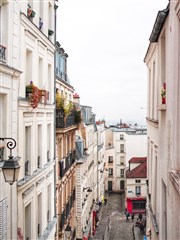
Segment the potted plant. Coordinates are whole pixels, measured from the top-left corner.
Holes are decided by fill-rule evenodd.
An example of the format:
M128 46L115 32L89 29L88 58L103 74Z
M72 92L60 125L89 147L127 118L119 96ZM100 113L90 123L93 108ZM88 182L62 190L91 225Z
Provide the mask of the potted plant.
M27 14L28 18L34 18L36 13L35 14L35 10L34 12L29 4L28 5Z
M162 86L161 92L161 96L162 104L166 104L166 89L163 87Z
M26 98L29 99L33 91L33 83L31 80L30 84L26 85Z
M51 36L53 35L54 31L53 31L49 29L48 30L48 35Z

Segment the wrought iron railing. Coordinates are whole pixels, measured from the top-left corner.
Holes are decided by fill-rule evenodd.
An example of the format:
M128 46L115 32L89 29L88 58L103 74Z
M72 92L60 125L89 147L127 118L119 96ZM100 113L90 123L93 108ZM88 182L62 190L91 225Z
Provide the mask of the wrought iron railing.
M0 62L6 62L5 53L6 47L5 47L1 45L0 46Z
M61 232L65 223L66 217L65 210L64 210L61 215L59 229L60 227L60 230Z
M65 159L65 160L60 161L59 164L60 172L59 170L60 176L61 179L64 175L69 169L75 161L75 150L74 150L70 153L69 153Z
M67 116L65 116L65 113L63 109L56 109L56 128L66 128L71 126L76 125L80 122L80 115L79 117L80 112L74 110Z
M63 212L61 214L59 225L60 231L62 231L63 227L65 224L66 220L70 214L71 209L73 206L73 204L75 200L75 187L71 195L69 200L68 201L65 205Z

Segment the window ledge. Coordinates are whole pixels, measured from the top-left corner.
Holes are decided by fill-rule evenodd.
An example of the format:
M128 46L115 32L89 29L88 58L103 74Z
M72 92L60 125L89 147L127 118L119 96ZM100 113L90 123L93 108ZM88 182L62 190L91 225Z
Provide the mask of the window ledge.
M171 170L169 173L169 177L171 182L175 188L179 195L180 195L180 170Z
M166 111L166 104L162 104L158 106L158 111Z

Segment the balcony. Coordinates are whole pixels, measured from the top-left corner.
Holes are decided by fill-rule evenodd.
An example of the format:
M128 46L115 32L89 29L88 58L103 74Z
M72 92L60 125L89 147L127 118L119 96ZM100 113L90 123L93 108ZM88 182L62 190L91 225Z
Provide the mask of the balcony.
M0 46L0 62L6 63L5 53L6 47L5 47L1 45Z
M60 230L61 232L63 228L69 215L70 215L71 209L73 206L73 204L75 200L75 187L70 197L68 202L64 205L64 209L61 215L60 219L59 228L60 226Z
M65 128L70 127L74 125L77 125L80 121L80 112L74 110L67 116L66 117L63 109L56 109L56 128Z
M68 154L64 161L60 161L59 164L60 172L59 170L60 174L60 177L61 179L70 168L73 164L75 161L75 150L72 151L72 152ZM65 168L64 166L65 164Z

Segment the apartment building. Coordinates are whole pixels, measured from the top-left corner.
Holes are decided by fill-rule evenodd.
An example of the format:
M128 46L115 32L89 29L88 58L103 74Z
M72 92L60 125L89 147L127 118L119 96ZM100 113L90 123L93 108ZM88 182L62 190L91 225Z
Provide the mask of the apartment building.
M122 128L113 127L106 129L106 141L105 160L108 172L105 177L105 191L124 191L125 187L125 170L128 165L128 160L135 156L141 157L146 156L147 142L147 134L146 129L140 128L142 129Z
M0 138L13 138L17 144L18 138L18 94L19 86L20 82L20 78L22 71L20 67L19 54L20 56L19 49L17 46L17 42L19 41L19 33L15 30L18 23L16 18L15 20L14 8L18 4L11 4L7 1L0 1L0 27L1 31L0 44ZM0 169L0 239L17 239L17 212L18 210L17 205L17 187L16 182L11 186L7 183L4 182L4 177L1 168ZM0 141L0 160L8 159L9 154L10 156L9 150L7 147L7 141ZM17 145L12 152L13 156L19 155L19 148ZM2 167L4 162L0 162L0 167Z
M76 121L75 116L77 112L74 107L73 103L73 99L74 89L70 82L68 78L67 69L67 61L68 55L60 45L59 42L56 42L56 204L58 220L57 229L56 239L66 239L65 231L68 225L71 229L71 239L75 239L76 229L76 188L76 169L75 142L75 135L78 125L78 121Z
M56 224L54 202L55 193L54 188L54 174L55 162L54 139L53 135L54 129L54 38L52 35L54 31L54 1L36 1L1 1L2 4L0 8L2 39L0 48L1 60L1 102L3 119L1 129L3 137L13 137L17 143L15 153L21 157L19 162L20 166L19 181L9 190L5 190L1 196L5 197L7 192L9 192L7 202L8 209L7 220L8 227L7 232L7 239L53 239L54 237Z
M92 233L92 211L95 200L94 197L94 188L97 178L94 178L94 164L95 166L94 157L94 115L92 112L92 108L88 106L81 106L82 121L76 133L76 155L77 159L76 168L76 189L77 187L76 196L76 225L77 223L76 239L87 239Z
M96 202L103 202L104 200L104 195L105 191L104 180L107 170L105 162L105 125L105 121L101 120L103 121L96 121L97 131L97 160L96 167L97 165L96 171L94 171L95 176L97 176L97 181L96 183L97 187L97 191Z
M180 239L180 233L179 228L180 224L179 219L180 212L179 208L180 204L180 195L179 186L180 178L179 171L180 167L179 154L179 96L180 48L180 0L176 0L174 1L169 1L168 5L165 9L158 12L151 34L149 39L150 43L144 60L147 66L148 72L148 93L147 118L148 152L147 158L148 162L148 202L147 206L148 214L148 218L149 236L150 239Z

